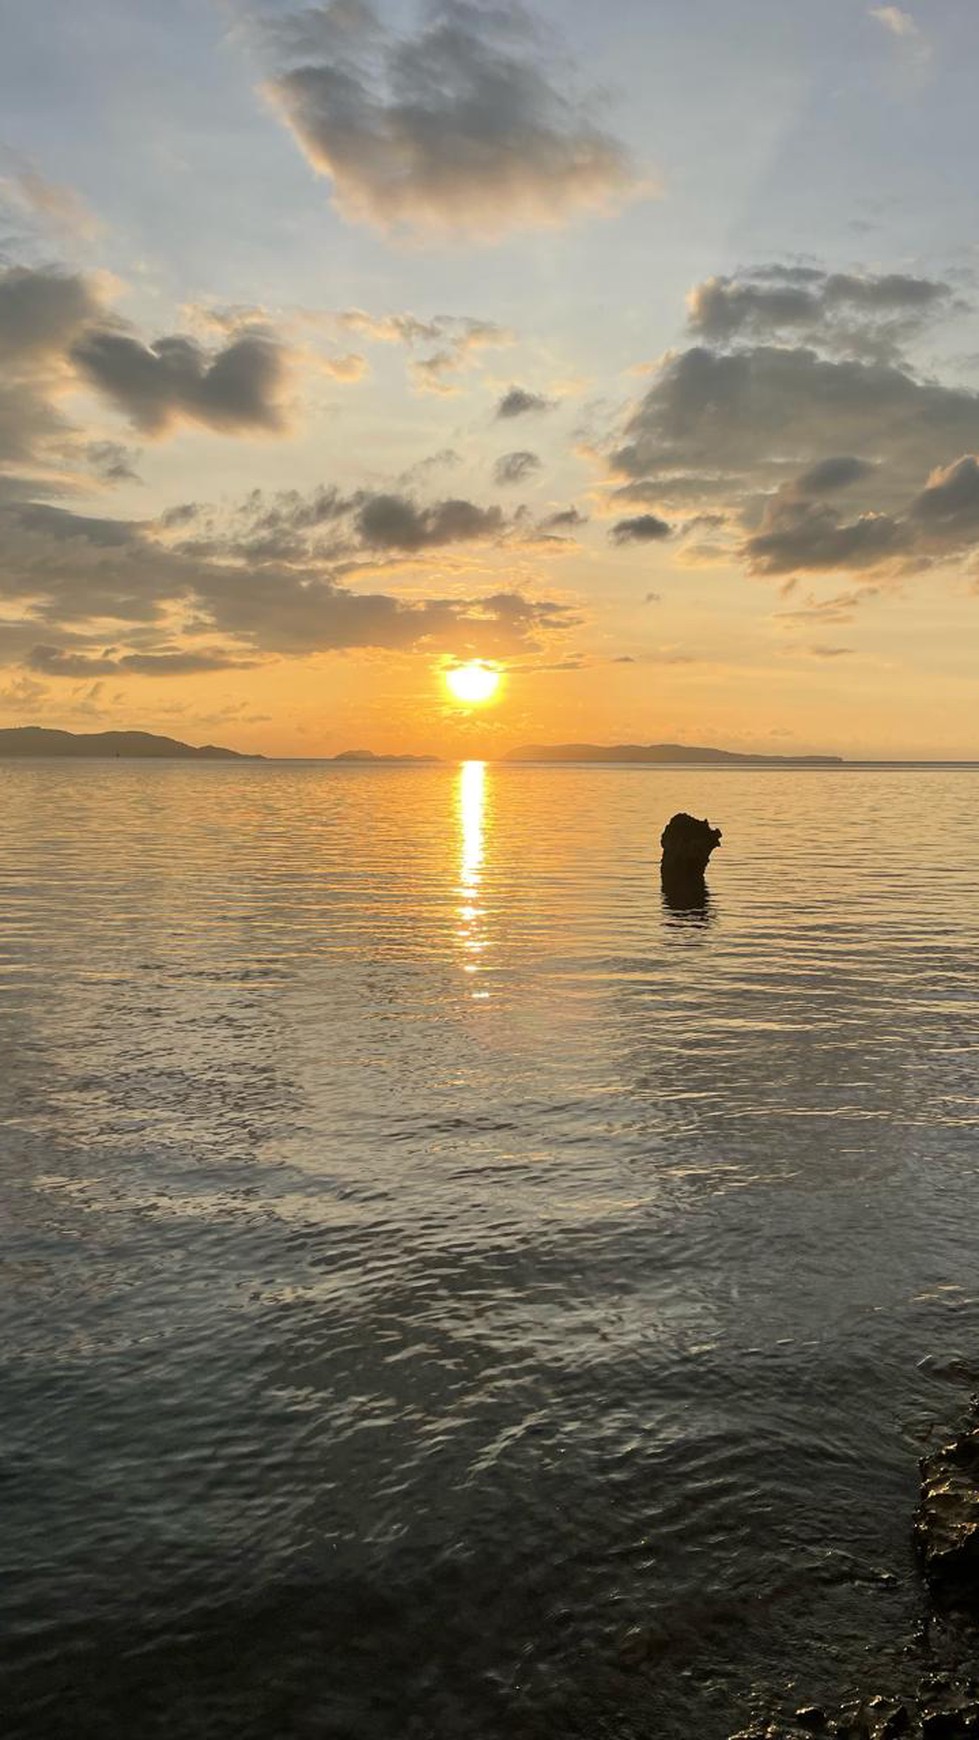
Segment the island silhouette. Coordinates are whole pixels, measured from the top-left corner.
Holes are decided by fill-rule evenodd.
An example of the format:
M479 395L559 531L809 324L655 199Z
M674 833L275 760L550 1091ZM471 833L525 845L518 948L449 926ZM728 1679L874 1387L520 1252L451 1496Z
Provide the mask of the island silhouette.
M528 745L509 751L503 758L506 762L678 764L769 766L844 766L843 757L825 755L775 756L727 751L721 749L666 743L645 745L627 744L604 746L584 743L553 745Z
M195 747L171 738L138 731L114 731L86 734L77 734L62 730L29 726L0 729L0 756L35 757L235 760L262 760L261 755L244 755L229 749L212 745Z

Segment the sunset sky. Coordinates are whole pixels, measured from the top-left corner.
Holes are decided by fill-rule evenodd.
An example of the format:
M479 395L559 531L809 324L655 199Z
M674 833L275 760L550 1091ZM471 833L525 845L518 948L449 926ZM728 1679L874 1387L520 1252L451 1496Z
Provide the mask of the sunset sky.
M340 0L317 9L216 0L5 0L0 88L0 725L146 729L273 754L316 755L352 748L484 756L527 742L675 740L788 754L979 756L979 240L975 160L976 0L920 0L913 10L841 0L535 0L535 4ZM499 665L504 677L491 704L469 709L442 680L449 663L477 659Z

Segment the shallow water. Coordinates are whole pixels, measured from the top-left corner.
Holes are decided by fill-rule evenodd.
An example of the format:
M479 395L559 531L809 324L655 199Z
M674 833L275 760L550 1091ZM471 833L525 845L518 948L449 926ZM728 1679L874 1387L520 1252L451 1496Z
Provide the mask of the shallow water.
M744 1720L751 1698L794 1679L805 1698L834 1695L913 1632L920 1603L908 1545L918 1458L931 1423L954 1420L979 1377L979 954L979 774L967 770L781 771L0 762L0 1210L0 1604L4 1735L38 1737L607 1737L721 1739ZM681 807L723 826L706 911L664 908L656 872L658 830Z

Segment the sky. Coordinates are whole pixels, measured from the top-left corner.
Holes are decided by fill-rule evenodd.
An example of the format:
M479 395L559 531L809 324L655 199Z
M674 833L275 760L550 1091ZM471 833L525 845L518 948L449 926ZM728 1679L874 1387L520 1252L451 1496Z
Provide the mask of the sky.
M351 749L483 758L529 742L685 742L785 755L979 757L979 224L974 162L976 0L918 0L912 8L832 0L532 0L336 0L319 7L237 0L0 0L0 724L151 731L273 755L323 756ZM445 670L472 660L501 672L493 702L469 708L448 691Z

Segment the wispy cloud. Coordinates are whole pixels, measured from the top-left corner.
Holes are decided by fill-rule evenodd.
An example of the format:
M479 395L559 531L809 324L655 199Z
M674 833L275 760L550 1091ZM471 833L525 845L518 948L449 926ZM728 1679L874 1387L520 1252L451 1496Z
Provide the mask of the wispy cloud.
M42 227L53 232L65 242L92 242L104 233L106 226L77 191L68 185L50 180L31 162L14 153L0 151L0 196Z
M511 345L515 334L496 322L465 316L437 315L425 318L406 312L374 315L360 309L349 309L335 317L341 329L371 341L387 344L402 344L412 353L408 368L409 378L418 391L447 396L457 392L457 375L471 365L481 351Z
M919 27L911 14L895 6L886 5L870 9L869 15L895 36L903 38L916 38L920 36Z

